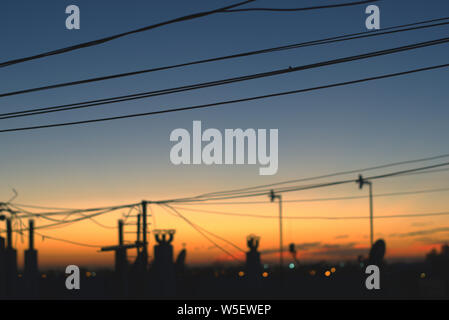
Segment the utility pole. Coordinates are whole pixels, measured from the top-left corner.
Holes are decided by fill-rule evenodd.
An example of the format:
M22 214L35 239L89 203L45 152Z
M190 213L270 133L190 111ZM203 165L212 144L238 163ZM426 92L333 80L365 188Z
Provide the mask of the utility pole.
M139 243L140 243L140 239L141 225L141 214L138 214L137 217L137 237L136 242Z
M6 281L5 262L6 259L5 254L5 238L0 236L0 298L4 298L6 293L5 289L6 285ZM1 214L0 215L0 221L2 221L6 220L6 219L5 215ZM2 211L0 207L0 209L0 214Z
M279 259L280 275L281 283L282 285L283 273L283 236L282 215L282 199L281 195L276 195L272 189L269 196L271 200L272 203L276 199L278 199L279 203L279 223L280 251L280 261Z
M29 249L34 249L34 222L33 220L29 220Z
M130 244L124 244L123 230L124 224L123 220L118 220L118 245L114 246L110 246L102 247L100 251L104 252L109 251L115 251L115 268L118 273L122 273L126 269L127 263L127 254L126 250L135 248L140 246L140 243Z
M11 219L7 219L6 221L7 231L7 249L13 250L12 241L12 230Z
M123 246L123 220L118 220L118 234L119 242L119 246Z
M356 182L357 184L358 182L359 188L361 190L366 183L369 187L369 196L370 214L370 242L371 246L372 246L374 242L373 235L373 203L372 186L372 182L364 179L361 174Z
M117 279L119 286L119 290L118 292L124 296L127 296L128 292L128 271L127 250L137 248L137 250L144 245L138 241L133 244L124 244L123 230L124 224L123 220L118 220L118 245L112 246L102 247L101 250L102 252L111 251L115 251L115 271Z
M143 262L144 270L147 271L148 257L148 251L147 246L148 248L147 239L147 203L146 201L142 201L142 230L143 250L142 254L143 258Z

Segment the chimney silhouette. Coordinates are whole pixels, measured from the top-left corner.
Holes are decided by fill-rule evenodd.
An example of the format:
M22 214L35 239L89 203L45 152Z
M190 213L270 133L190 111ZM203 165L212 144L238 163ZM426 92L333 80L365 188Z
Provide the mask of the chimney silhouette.
M6 297L14 297L17 293L17 251L13 248L12 239L12 228L11 219L6 219L7 235L7 245L5 251L5 279L6 277L5 285Z
M6 284L6 280L5 261L5 238L1 237L0 238L0 298L6 297L5 296L6 292L5 290Z

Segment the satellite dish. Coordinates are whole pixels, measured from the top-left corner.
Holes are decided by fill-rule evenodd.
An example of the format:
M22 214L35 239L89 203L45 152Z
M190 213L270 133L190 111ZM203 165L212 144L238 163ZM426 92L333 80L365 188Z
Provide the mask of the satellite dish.
M178 255L176 261L176 265L178 265L180 267L185 265L186 255L187 254L186 249L182 249Z
M370 251L369 259L370 263L377 264L375 265L382 263L383 260L385 255L386 249L386 244L384 240L382 239L378 239L373 245Z

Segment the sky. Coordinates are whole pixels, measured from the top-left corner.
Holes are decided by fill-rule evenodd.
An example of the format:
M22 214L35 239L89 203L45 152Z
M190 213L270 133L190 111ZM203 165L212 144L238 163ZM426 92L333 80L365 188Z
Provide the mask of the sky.
M18 192L17 203L66 208L89 208L179 197L313 176L448 153L447 68L396 78L203 110L190 111L85 125L0 134L0 201L6 201L13 196L12 187ZM222 13L137 34L97 46L0 69L0 93L62 82L173 64L282 45L365 31L366 5L350 7L291 13L263 12ZM1 62L116 34L192 13L221 7L234 1L197 0L193 1L166 0L162 1L48 1L3 0L0 7ZM279 52L10 97L1 98L2 113L166 88L285 68L446 37L448 26ZM87 119L199 104L303 88L446 63L449 45L443 44L402 53L223 86L79 110L0 121L0 129ZM170 132L179 127L191 131L193 120L201 120L204 128L262 128L279 130L279 169L275 176L258 175L258 165L175 166L170 161ZM285 219L285 243L298 243L300 260L355 258L369 247L369 220L310 221ZM389 259L419 257L448 239L449 217L375 220L375 238L385 238ZM251 233L261 236L261 250L272 251L278 246L278 220L235 217L184 210L183 214L199 225L244 247L246 236ZM184 244L188 251L188 262L228 261L227 257L182 220L170 215L160 207L152 206L151 228L177 229L174 244L176 254ZM449 3L444 0L420 1L384 0L377 3L381 11L381 28L445 17L449 11ZM45 266L74 264L111 265L114 255L47 239L37 239L40 263ZM375 198L375 215L448 211L447 192L408 196ZM291 203L284 204L284 216L307 215L369 216L368 199ZM101 228L89 220L63 228L44 230L47 235L97 245L111 245L117 242L116 230ZM448 187L447 172L387 179L374 183L374 193L401 192ZM367 190L359 190L355 184L287 194L285 200L367 195ZM188 207L219 211L267 215L278 215L277 204L256 205L213 205ZM81 30L66 30L65 7L77 4L81 12ZM259 1L251 6L292 8L316 5L316 1ZM104 225L115 226L125 210L97 218ZM27 244L16 238L19 251ZM133 233L126 233L127 240L133 240ZM223 243L237 255L244 255ZM267 261L276 257L266 253ZM136 227L127 226L127 232Z

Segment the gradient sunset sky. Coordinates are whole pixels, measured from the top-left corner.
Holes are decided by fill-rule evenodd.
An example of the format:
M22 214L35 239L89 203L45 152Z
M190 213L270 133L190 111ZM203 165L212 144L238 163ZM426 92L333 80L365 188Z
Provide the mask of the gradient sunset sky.
M12 187L19 192L16 203L69 208L83 208L136 203L140 201L193 196L203 193L282 181L449 153L448 69L441 69L402 77L216 108L69 127L0 134L0 201L7 201L12 195ZM0 93L50 84L185 62L194 60L365 31L365 5L351 7L292 13L258 12L218 14L141 33L98 46L0 69ZM49 1L3 0L0 5L1 62L108 36L191 13L220 7L237 1L194 0L131 1ZM2 113L154 90L285 68L447 37L449 26L435 28L262 55L11 97L0 99ZM448 63L449 45L443 44L418 50L224 86L86 109L0 121L0 129L72 121L185 106L310 87L440 64ZM193 120L201 120L204 128L279 128L279 170L275 176L259 176L258 165L175 166L170 163L170 132L177 128L191 129ZM310 221L285 219L285 244L293 242L299 246L299 259L355 259L358 254L366 254L369 246L369 220ZM449 240L449 215L427 218L375 220L375 238L383 237L387 243L387 258L423 257L425 253ZM226 216L184 210L180 211L195 223L245 248L245 238L250 232L261 236L261 250L271 252L278 247L278 220ZM183 221L152 205L151 228L176 228L175 253L185 244L188 251L188 263L200 263L227 260L226 256ZM381 11L381 28L448 16L449 2L445 0L417 1L385 0L377 3ZM36 242L41 266L76 264L110 265L114 259L112 254L37 237ZM375 215L424 213L449 211L448 191L416 195L376 198L374 202ZM284 216L357 216L369 214L368 199L291 203L284 204ZM374 193L413 191L449 187L448 171L381 180L374 183ZM89 220L62 228L42 230L43 234L96 245L112 245L117 243L116 230L103 229ZM368 195L353 184L286 194L284 200ZM187 206L206 210L266 215L278 215L276 203L255 205L217 205ZM79 5L81 12L81 30L70 31L65 28L65 7L71 4ZM259 0L252 7L304 7L316 5L318 1L274 1ZM114 226L126 209L96 219L105 225ZM242 253L223 243L224 247L243 259ZM17 236L17 246L21 251L27 243ZM126 233L127 240L132 241L135 234ZM319 1L327 5L342 1ZM135 226L127 226L126 231L134 231ZM266 253L267 261L275 256ZM262 197L243 201L269 199ZM37 219L36 225L47 223ZM389 172L385 169L371 173Z

